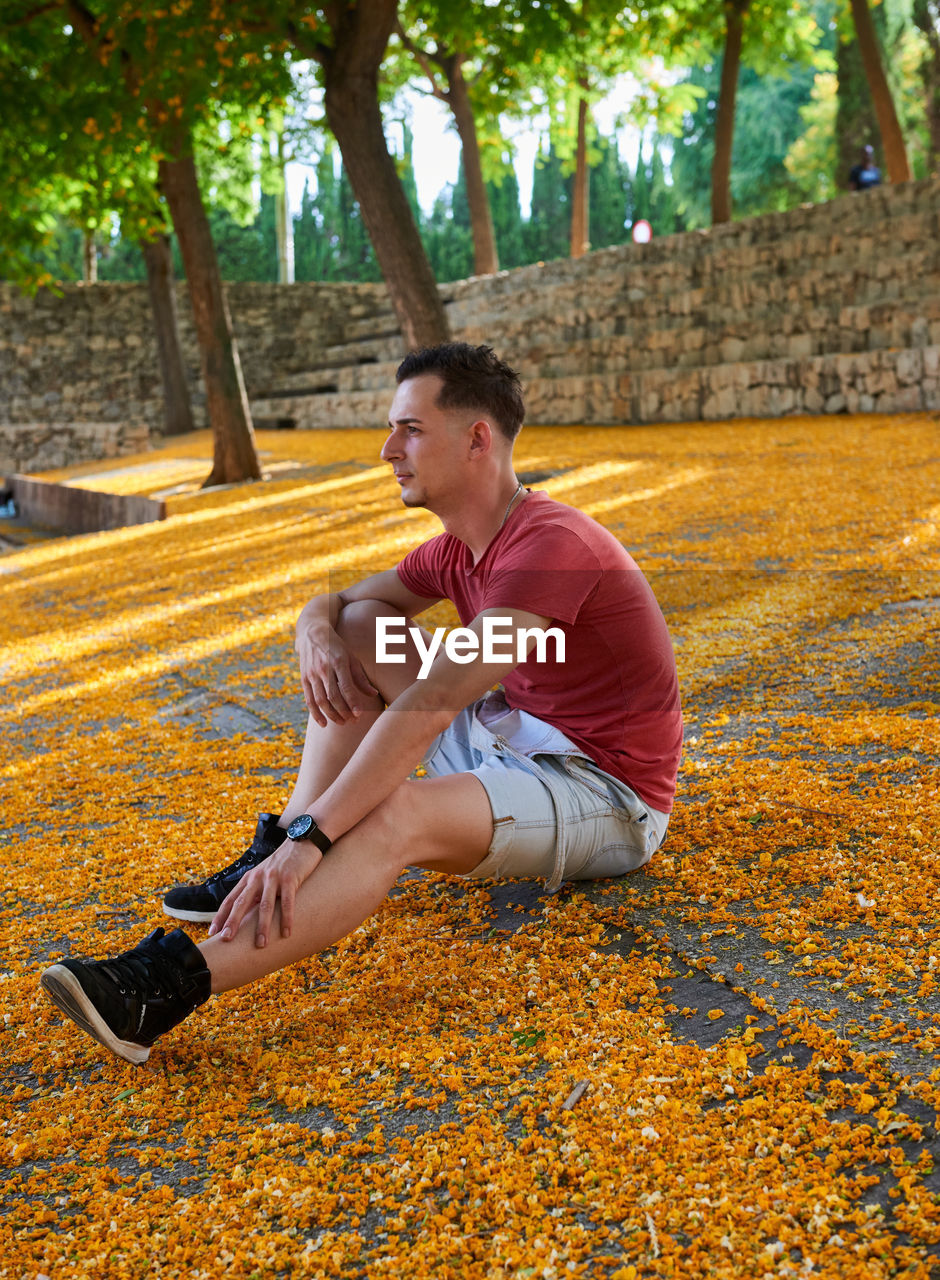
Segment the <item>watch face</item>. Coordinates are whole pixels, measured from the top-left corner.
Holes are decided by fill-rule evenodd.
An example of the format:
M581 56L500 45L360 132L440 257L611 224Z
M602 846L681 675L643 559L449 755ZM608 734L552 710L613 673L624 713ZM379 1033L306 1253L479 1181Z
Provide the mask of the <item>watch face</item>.
M293 820L289 825L287 829L288 837L293 840L303 839L314 825L314 820L310 814L302 814Z

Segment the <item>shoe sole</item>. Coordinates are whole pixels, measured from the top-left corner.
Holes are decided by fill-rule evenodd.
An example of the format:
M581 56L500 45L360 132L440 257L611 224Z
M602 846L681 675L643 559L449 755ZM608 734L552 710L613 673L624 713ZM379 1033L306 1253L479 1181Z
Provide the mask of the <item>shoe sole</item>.
M53 965L41 975L40 982L43 989L53 1004L82 1030L116 1055L138 1066L146 1061L150 1053L149 1047L120 1039L110 1030L85 992L75 975L65 966Z
M164 901L162 905L163 913L170 917L194 923L211 923L218 912L218 908L212 911L201 911L169 906Z

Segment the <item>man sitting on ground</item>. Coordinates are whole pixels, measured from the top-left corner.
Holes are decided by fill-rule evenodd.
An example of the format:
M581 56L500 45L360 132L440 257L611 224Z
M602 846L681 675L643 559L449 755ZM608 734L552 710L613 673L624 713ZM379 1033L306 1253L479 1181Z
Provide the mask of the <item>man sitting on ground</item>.
M525 411L517 375L488 348L452 343L410 354L400 366L382 458L392 466L406 506L425 507L440 518L445 532L413 549L398 566L311 601L299 615L296 645L309 720L297 781L283 814L262 814L253 844L240 859L200 884L178 886L167 895L163 909L176 919L211 922L208 938L197 946L182 929L156 930L131 951L105 961L62 959L42 974L43 989L63 1012L108 1049L134 1063L144 1062L154 1041L214 994L242 986L336 944L377 910L406 866L463 876L543 878L552 892L565 880L619 876L645 864L664 839L675 788L682 729L675 659L665 622L646 579L617 540L590 517L518 482L511 454ZM454 602L463 628L442 645L411 620L445 597ZM428 778L409 777L423 759Z

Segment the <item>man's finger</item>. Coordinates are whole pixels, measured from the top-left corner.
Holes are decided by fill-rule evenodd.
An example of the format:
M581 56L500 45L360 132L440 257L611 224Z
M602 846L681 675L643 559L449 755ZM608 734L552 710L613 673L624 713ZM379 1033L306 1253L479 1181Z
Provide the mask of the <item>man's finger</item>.
M316 677L312 684L314 702L310 711L316 722L321 728L326 726L329 720L334 718L325 686L320 678Z
M344 723L356 714L355 701L349 697L350 692L354 690L354 686L345 671L332 675L328 688L330 702L337 715L340 722Z
M292 930L294 913L295 887L292 880L288 880L281 883L280 890L281 938L289 938Z
M379 696L379 691L372 683L361 661L355 659L354 664L351 668L354 680L358 688L370 696Z
M319 724L321 714L316 705L315 695L312 683L308 677L302 673L301 675L302 689L305 703L309 712Z
M210 937L220 933L229 919L236 899L241 889L241 885L237 884L229 893L223 901L210 925L208 933Z
M228 914L218 932L223 940L229 940L236 935L247 912L257 897L257 892L254 887L253 873L249 873L231 892L223 905L231 904L228 908Z
M258 948L265 948L269 932L274 909L278 894L278 886L266 884L258 906L258 915L256 923L255 943Z

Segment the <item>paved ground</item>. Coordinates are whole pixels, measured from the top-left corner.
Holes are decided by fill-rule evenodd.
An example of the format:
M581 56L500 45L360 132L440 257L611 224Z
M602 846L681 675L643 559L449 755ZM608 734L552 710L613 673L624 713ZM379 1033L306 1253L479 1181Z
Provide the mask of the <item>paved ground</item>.
M688 724L680 797L669 840L648 870L620 881L565 886L551 899L534 883L476 886L417 874L403 878L382 928L367 927L352 944L204 1017L193 1037L176 1036L138 1073L99 1060L35 998L35 974L54 954L120 945L161 920L155 904L174 876L225 862L251 822L242 798L274 805L290 776L305 721L291 671L289 623L311 559L404 536L369 490L368 452L297 470L304 504L285 486L217 500L241 504L228 524L194 499L167 528L45 546L5 577L7 644L0 659L9 754L2 853L9 875L0 895L4 964L0 1276L136 1275L144 1257L163 1275L502 1276L791 1275L875 1278L940 1274L937 1144L940 924L932 851L937 819L938 576L909 563L861 573L846 551L852 504L814 537L814 565L796 569L759 527L765 496L756 482L750 509L707 494L662 533L653 483L598 485L589 445L551 470L579 501L650 502L647 569L677 640ZM743 474L742 433L625 433L621 447L676 483L696 464ZM722 538L755 543L745 567L714 568ZM883 516L898 542L930 526L897 510ZM815 444L808 428L786 427L811 463L831 446ZM531 470L550 449L534 436ZM210 811L209 836L193 839Z

